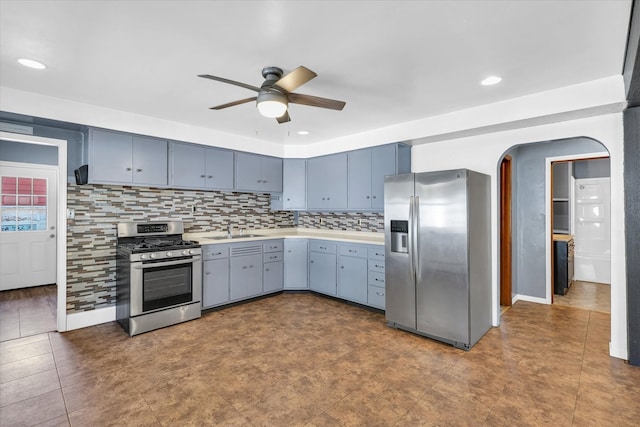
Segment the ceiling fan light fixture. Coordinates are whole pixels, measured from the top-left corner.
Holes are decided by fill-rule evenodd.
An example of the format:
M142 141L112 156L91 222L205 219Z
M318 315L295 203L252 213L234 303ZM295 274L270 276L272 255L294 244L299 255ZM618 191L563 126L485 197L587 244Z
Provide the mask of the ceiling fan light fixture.
M258 96L257 101L257 107L261 115L270 118L275 118L280 117L286 113L287 109L287 100L283 95L275 93L263 93Z

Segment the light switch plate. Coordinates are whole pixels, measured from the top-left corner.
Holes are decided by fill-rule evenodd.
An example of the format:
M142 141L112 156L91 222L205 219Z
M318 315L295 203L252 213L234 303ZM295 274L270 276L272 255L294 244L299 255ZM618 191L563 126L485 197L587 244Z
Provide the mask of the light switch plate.
M68 208L67 211L67 219L74 219L75 217L75 210L71 208Z

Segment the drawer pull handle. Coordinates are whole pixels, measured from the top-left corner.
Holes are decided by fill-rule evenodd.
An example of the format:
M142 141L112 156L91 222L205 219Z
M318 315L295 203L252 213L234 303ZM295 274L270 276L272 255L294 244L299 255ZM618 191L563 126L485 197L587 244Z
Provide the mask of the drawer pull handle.
M207 276L208 275L212 273L209 271L206 272Z
M385 294L382 292L376 292L376 295L380 296L384 296Z
M381 266L376 264L375 267L378 268L384 268L384 266Z
M142 172L142 169L137 168L136 171L137 172Z
M344 269L344 266L339 267L342 269Z
M375 281L382 282L384 282L384 280L376 278L375 277Z
M245 269L249 268L246 266L241 267L244 269Z
M200 175L200 178L206 178L206 175Z
M270 259L277 259L277 256L270 256Z
M271 270L268 268L266 268L265 271L267 271L267 272Z

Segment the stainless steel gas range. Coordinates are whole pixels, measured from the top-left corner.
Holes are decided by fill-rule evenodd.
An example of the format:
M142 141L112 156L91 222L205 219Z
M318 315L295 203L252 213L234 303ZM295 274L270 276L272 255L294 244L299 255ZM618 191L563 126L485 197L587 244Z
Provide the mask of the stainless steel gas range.
M117 229L116 317L118 322L131 336L178 323L201 317L201 294L202 270L200 245L194 242L182 240L183 226L182 221L164 221L162 222L130 222L118 224Z

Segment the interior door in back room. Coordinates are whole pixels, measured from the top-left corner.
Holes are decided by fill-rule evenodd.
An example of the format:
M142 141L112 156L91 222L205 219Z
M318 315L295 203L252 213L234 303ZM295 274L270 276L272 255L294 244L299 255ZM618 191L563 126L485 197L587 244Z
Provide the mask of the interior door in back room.
M9 163L1 163L0 168L1 192L0 219L0 290L15 289L56 283L56 228L57 184L57 168L39 165Z

